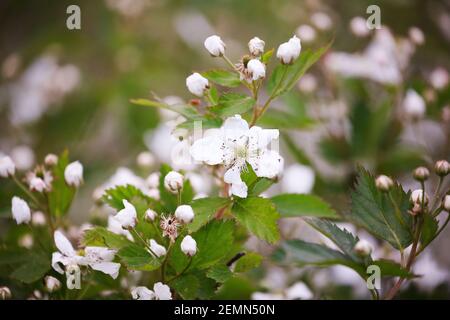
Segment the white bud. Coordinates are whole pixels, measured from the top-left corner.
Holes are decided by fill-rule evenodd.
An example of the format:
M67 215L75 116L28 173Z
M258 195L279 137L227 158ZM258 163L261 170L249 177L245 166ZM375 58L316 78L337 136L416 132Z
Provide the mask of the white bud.
M225 44L221 39L219 36L215 35L209 37L204 41L204 45L205 47L212 56L216 57L221 56L224 54L225 50Z
M40 178L35 176L36 177L31 178L31 179L29 182L29 184L30 190L40 192L42 192L47 189L45 188L47 187L46 184L43 179Z
M70 163L65 169L64 175L66 183L70 186L77 187L79 187L83 181L83 168L82 164L78 161L77 161Z
M312 42L316 37L316 31L311 26L307 25L301 25L297 28L296 33L304 42Z
M191 222L194 218L194 212L191 206L187 205L180 205L175 211L175 215L178 220L186 224Z
M11 176L15 174L15 165L11 158L8 156L4 156L0 157L0 177L4 177L5 178Z
M181 243L181 249L183 253L191 257L196 254L197 248L197 244L195 240L189 235L188 235L186 236L185 236Z
M15 195L12 199L12 213L13 217L16 221L17 224L28 223L30 222L31 218L31 212L29 207L27 203L22 199L16 196Z
M393 182L391 178L385 175L382 175L378 176L375 182L377 188L382 191L387 191L393 186Z
M443 177L450 173L450 164L448 161L444 160L440 160L436 162L435 166L435 170L436 174L442 177Z
M186 78L186 85L189 91L194 95L201 97L203 96L205 91L209 88L209 81L201 75L198 73L193 73L193 74Z
M444 198L443 203L443 208L448 212L450 212L450 195L446 195Z
M408 32L409 37L412 42L416 45L420 45L424 44L425 40L425 37L423 33L419 28L415 27L411 27Z
M154 210L150 209L147 209L145 213L145 219L148 221L154 221L155 217L156 219L157 214Z
M428 169L426 167L422 167L422 166L416 168L413 173L414 178L419 181L424 181L428 179L430 173Z
M158 282L154 284L153 290L155 295L155 299L160 300L172 300L172 297L169 286L166 285L160 282Z
M165 256L167 252L165 247L157 243L154 239L150 239L149 241L150 245L150 248L153 254L154 254L158 257Z
M50 166L55 166L57 164L58 160L58 156L54 154L47 154L44 160L45 165Z
M315 27L321 30L327 30L331 28L333 23L329 15L323 12L315 12L311 17L311 22L313 23Z
M264 52L265 42L259 38L258 37L254 37L249 41L248 46L250 53L254 56L259 56Z
M366 21L363 17L357 16L359 17L354 17L350 22L350 29L353 34L358 37L365 37L369 35L370 31L370 30L367 26Z
M422 199L424 200L424 204L427 204L429 199L428 200L428 196L426 193L424 194L422 189L416 189L418 190L414 190L411 194L410 199L413 203L422 204Z
M167 190L172 193L176 194L177 193L182 189L183 185L183 175L175 171L171 171L165 176L164 181L164 185L166 189Z
M137 216L136 210L134 206L126 200L124 199L123 201L124 209L120 210L114 217L120 224L121 225L123 229L134 228L136 224Z
M412 118L421 118L425 114L426 108L425 102L423 98L415 91L413 89L409 89L406 94L405 98L403 102L403 107L406 114L408 116Z
M357 242L354 248L355 252L360 255L365 256L370 255L372 251L372 247L370 243L367 241L363 239Z
M160 173L158 172L154 172L149 175L146 180L146 183L149 188L158 188L160 179Z
M280 45L277 51L277 58L284 64L290 64L294 62L298 57L300 55L301 47L301 42L299 38L298 38L294 35L289 41L284 43Z
M297 282L290 287L286 289L286 295L287 299L292 300L297 300L299 299L304 300L308 300L313 299L314 295L310 289L302 282Z
M153 166L155 163L155 158L152 153L148 152L149 151L146 151L139 153L136 160L139 167L148 168Z
M12 296L11 292L9 288L5 286L1 287L0 288L0 299L3 300L10 299Z
M18 242L19 246L29 249L31 249L32 248L34 244L34 240L32 235L28 234L26 234L20 238Z
M61 282L56 278L52 276L46 276L45 279L45 286L49 292L53 292L59 290L61 287Z
M434 88L438 90L444 89L448 85L449 81L449 76L448 72L445 68L441 67L438 67L431 72L430 77L430 82L433 87Z
M32 225L37 226L41 226L46 225L46 218L43 212L39 211L37 211L32 214L32 216L31 221Z
M252 79L252 80L257 81L255 80L263 79L265 76L265 66L260 60L256 59L251 59L247 64L247 68L251 75Z

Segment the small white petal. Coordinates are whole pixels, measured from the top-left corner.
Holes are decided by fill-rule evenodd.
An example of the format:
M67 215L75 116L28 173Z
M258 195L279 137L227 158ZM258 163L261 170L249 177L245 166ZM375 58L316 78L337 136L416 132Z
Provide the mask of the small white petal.
M160 282L156 282L158 283L155 283L153 289L155 294L155 298L158 300L172 300L172 297L169 286L166 285Z
M66 256L70 257L76 255L76 253L72 245L68 239L63 235L63 233L58 230L54 232L54 238L55 244L59 251Z
M120 267L120 263L108 262L102 262L98 263L90 264L91 268L109 275L114 279L118 278Z

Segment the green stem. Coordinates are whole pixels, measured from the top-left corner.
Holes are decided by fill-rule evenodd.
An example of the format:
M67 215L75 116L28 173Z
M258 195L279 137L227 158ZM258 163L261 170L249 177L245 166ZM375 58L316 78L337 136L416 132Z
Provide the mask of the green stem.
M143 244L147 249L148 251L149 249L150 253L156 257L158 257L154 251L153 253L153 251L149 245L141 235L133 228L132 230L131 228L131 232L138 237Z

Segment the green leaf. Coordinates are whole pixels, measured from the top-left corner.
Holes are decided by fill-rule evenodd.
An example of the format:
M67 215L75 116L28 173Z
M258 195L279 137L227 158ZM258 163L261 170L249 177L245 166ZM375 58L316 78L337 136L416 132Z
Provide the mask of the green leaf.
M179 277L172 282L171 281L171 285L183 299L187 300L191 300L197 298L197 294L200 286L200 284L197 277L193 275L189 274L187 274Z
M275 181L267 178L259 177L257 177L256 174L250 164L246 163L246 170L243 170L241 174L241 178L243 182L247 185L248 189L248 196L257 196L269 188L274 182Z
M277 224L277 220L279 219L279 214L270 200L258 197L250 197L236 200L232 207L232 211L238 221L252 233L261 239L273 244L278 240L280 236Z
M222 124L222 119L218 118L212 118L202 117L202 118L191 120L187 120L176 126L180 129L194 130L195 128L199 128L200 130L200 123L202 129L219 128Z
M422 246L426 246L427 245L433 240L436 233L439 227L437 219L433 218L430 214L427 214L423 215L423 221L421 237L421 242Z
M237 261L234 270L234 272L239 273L246 272L251 270L257 267L261 264L263 257L259 254L252 252L247 252L243 257L238 260Z
M50 269L51 265L50 260L50 256L42 252L29 252L27 261L14 271L11 275L12 278L16 279L25 283L32 283L43 278Z
M194 232L198 230L212 219L218 210L227 206L230 204L230 200L226 198L213 197L211 198L203 198L192 201L190 204L192 207L195 214L194 219L188 226L189 232Z
M282 243L280 247L273 253L273 259L278 262L289 265L296 264L300 266L311 265L322 267L328 267L334 265L343 265L351 268L364 278L366 277L364 265L356 263L351 259L342 253L319 244L311 243L300 240L289 240Z
M253 98L243 94L233 93L227 93L222 95L219 99L219 104L209 109L214 112L221 117L226 117L233 116L237 114L242 114L250 110L254 106L255 102Z
M261 62L265 63L263 64L268 64L273 55L274 51L273 47L272 49L269 50L264 53L263 54L261 57Z
M270 109L265 112L262 118L258 119L258 124L265 127L272 128L278 128L286 130L291 129L308 129L313 127L316 123L316 121L306 115L297 115L281 110Z
M359 174L355 190L351 193L352 203L351 212L345 213L348 218L374 235L379 238L387 241L396 249L404 249L410 245L412 241L412 220L411 215L407 212L410 206L409 201L409 194L405 193L400 185L396 182L390 190L390 196L380 191L376 188L374 177L363 168L359 168ZM395 204L390 200L391 196Z
M213 220L196 232L191 235L197 243L197 253L193 257L189 270L208 268L215 264L225 257L232 248L233 242L234 224L232 220L224 221ZM174 245L172 253L170 257L170 265L174 268L177 273L182 271L186 267L189 262L189 258L181 251L180 246L183 237L178 237L178 238Z
M228 267L224 264L217 264L208 270L206 274L207 277L212 279L220 283L224 283L225 282L233 276L233 274Z
M133 243L121 235L118 235L109 231L103 227L96 227L85 231L83 238L83 246L106 246L115 249L119 249L125 246L131 245Z
M67 213L69 209L76 191L76 188L68 186L65 181L64 172L66 167L69 163L68 151L66 150L59 156L57 164L53 167L52 172L53 179L51 192L49 192L48 197L49 209L51 214L58 217L63 216Z
M169 105L165 103L156 101L154 101L142 98L138 98L140 99L131 99L130 102L134 104L142 106L158 108L170 110L175 112L183 116L188 119L196 119L200 117L197 110L193 107L190 105L181 104L177 105Z
M147 271L151 271L157 269L161 266L161 261L156 258L152 255L142 246L135 244L131 244L120 249L117 254L120 257L122 262L127 265L128 268L135 270Z
M329 218L334 219L339 217L335 211L331 208L329 204L324 201L320 198L314 195L304 194L281 194L271 198L272 202L274 203L277 210L281 215L283 217L311 216L315 217L324 218Z
M238 74L234 72L231 72L226 70L222 70L218 69L219 70L211 70L203 73L204 78L205 77L209 80L219 85L226 87L236 87L240 85L241 81Z
M382 259L383 260L378 260L371 262L371 265L376 265L381 268L380 269L382 278L383 277L400 277L408 279L414 278L416 276L405 269L400 265L394 261Z

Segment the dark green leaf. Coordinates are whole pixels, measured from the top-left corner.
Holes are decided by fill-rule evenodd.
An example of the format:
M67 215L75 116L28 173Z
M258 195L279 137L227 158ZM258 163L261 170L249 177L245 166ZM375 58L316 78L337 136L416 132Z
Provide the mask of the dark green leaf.
M225 207L230 204L230 200L226 198L212 197L214 198L203 198L192 201L190 205L191 205L195 214L194 220L188 225L189 232L194 232L198 230L212 219L218 210Z
M183 299L187 300L191 300L197 298L197 294L200 286L198 279L194 275L188 274L179 277L172 282L171 281L171 285Z
M162 262L156 258L152 255L142 246L135 244L131 244L120 249L117 254L120 257L122 262L129 268L133 270L151 271L159 268Z
M96 227L85 231L83 238L83 246L106 246L110 248L119 249L125 246L133 244L127 239L124 236L115 234L109 231L103 227Z
M438 221L429 214L425 214L427 215L423 215L423 221L421 237L421 242L422 246L425 246L429 244L433 239L438 229L439 225L438 226Z
M330 205L318 197L314 195L302 194L281 194L271 198L272 201L275 205L278 212L284 217L310 216L324 218L340 218L337 214L330 206Z
M227 280L233 276L233 274L228 267L224 264L217 264L208 270L206 274L208 278L210 278L220 283L226 282Z
M255 102L253 98L243 94L233 93L227 93L222 95L219 99L219 104L209 109L213 112L222 117L228 117L233 116L237 114L242 114L250 110L254 106Z
M371 263L372 265L376 265L380 267L381 275L383 277L400 277L410 279L416 277L411 273L409 272L396 262L390 260L386 260L382 259L384 260L378 260Z
M259 266L262 261L263 257L259 254L252 252L247 252L243 257L238 260L237 261L234 270L234 272L238 273L245 272L249 271Z
M30 252L27 261L14 271L11 275L12 278L16 279L25 283L31 283L36 281L42 279L49 270L51 265L50 260L50 255L40 252Z

